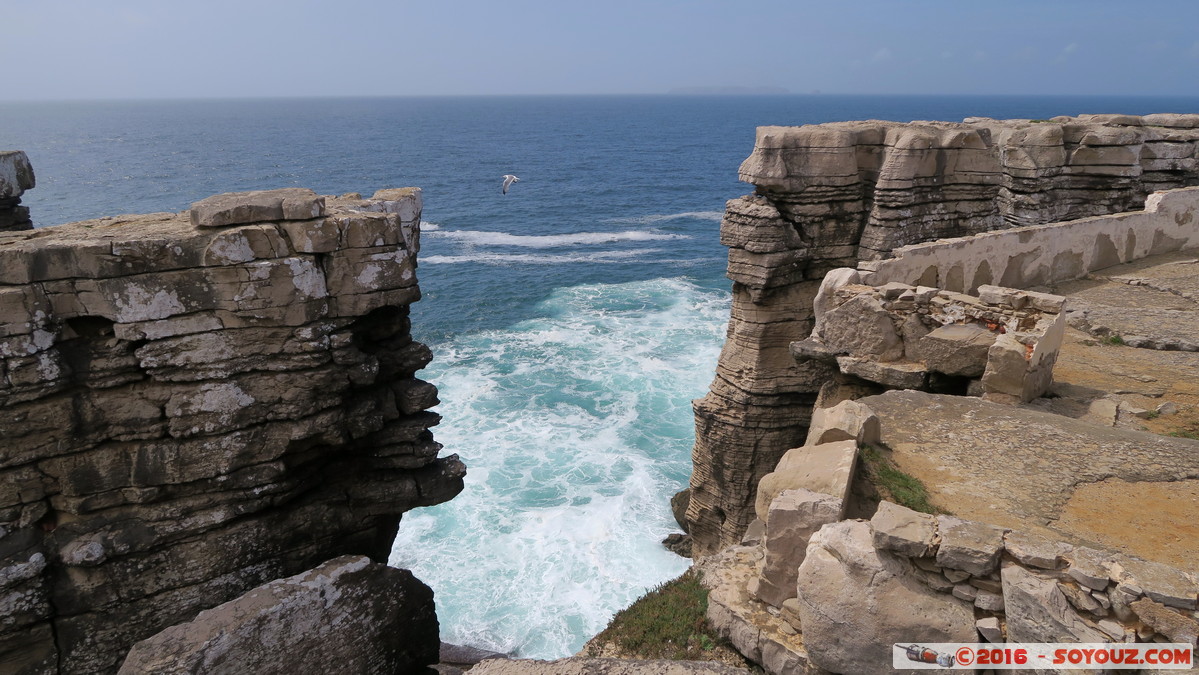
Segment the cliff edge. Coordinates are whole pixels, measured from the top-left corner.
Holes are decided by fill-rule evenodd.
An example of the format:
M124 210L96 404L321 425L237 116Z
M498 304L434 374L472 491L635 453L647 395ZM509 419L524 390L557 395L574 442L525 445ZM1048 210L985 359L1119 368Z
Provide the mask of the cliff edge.
M1146 115L1088 115L1040 120L967 119L964 123L867 121L758 129L754 151L740 168L741 179L755 186L754 194L729 201L721 226L721 242L730 248L728 274L733 281L733 302L726 341L709 394L694 402L696 435L687 519L697 555L709 554L738 541L752 519L756 486L789 449L803 444L814 403L839 386L850 386L836 366L817 360L794 360L788 346L812 334L817 293L827 271L872 260L884 265L896 249L924 242L1042 224L1140 209L1151 192L1199 184L1199 115ZM1004 270L991 270L992 263L973 261L968 275L963 265L944 264L918 283L964 293L985 284L1022 288L1080 277L1093 268L1118 264L1149 251L1169 250L1171 242L1125 240L1121 248L1109 246L1069 253L1041 266L1040 251L1004 263ZM934 253L952 263L953 251L937 249Z
M415 273L422 197L418 189L383 190L370 199L321 197L304 189L213 196L186 212L113 217L24 232L0 233L0 511L0 672L114 672L132 644L269 581L303 572L339 555L361 555L385 564L401 515L411 508L448 501L462 489L465 468L455 455L438 458L441 447L432 437L436 388L414 376L432 357L427 347L411 339L407 307L421 297Z

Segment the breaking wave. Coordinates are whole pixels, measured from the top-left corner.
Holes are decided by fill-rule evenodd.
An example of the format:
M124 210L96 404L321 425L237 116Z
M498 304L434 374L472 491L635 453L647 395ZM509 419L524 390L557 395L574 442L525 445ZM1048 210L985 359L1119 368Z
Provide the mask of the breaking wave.
M612 263L623 262L645 256L661 253L661 249L645 249L629 251L609 251L584 254L517 254L495 253L473 253L462 255L436 255L420 257L420 264L450 264L473 263L504 264L558 264L581 263Z
M459 452L468 467L465 491L449 503L405 514L389 563L410 569L435 590L443 640L536 658L556 658L573 654L619 610L652 587L683 572L690 562L665 550L659 540L677 530L668 505L669 495L687 485L694 431L689 401L701 395L710 381L727 322L728 296L678 278L558 288L536 308L540 316L505 329L462 335L433 347L438 357L423 376L439 385L443 422L434 432L446 453Z
M604 222L619 223L644 224L650 224L682 219L692 219L719 222L723 217L724 211L690 211L681 213L658 215L649 215L633 217L625 217L608 219Z
M568 246L620 242L657 241L690 238L686 235L661 233L645 231L611 232L587 232L551 235L518 235L502 232L459 230L442 231L437 231L436 237L455 240L464 244L490 246L510 246L536 248L548 248Z

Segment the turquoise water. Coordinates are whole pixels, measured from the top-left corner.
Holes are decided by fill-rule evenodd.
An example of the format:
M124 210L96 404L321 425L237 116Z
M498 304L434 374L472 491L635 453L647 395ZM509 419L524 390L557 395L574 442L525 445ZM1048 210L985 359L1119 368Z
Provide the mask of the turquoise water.
M425 222L418 274L424 297L413 309L413 333L432 347L436 358L422 376L439 386L443 423L433 431L447 452L459 453L469 467L465 492L451 503L406 514L391 558L435 588L443 639L533 657L558 657L574 652L635 596L684 570L688 562L663 550L658 542L674 529L667 498L687 484L693 435L690 400L703 395L712 376L727 320L729 284L717 229L724 202L750 190L736 181L736 168L752 149L755 126L855 119L958 119L974 115L1039 118L1088 112L1195 112L1199 99L1085 97L645 96L597 97L345 99L0 104L0 148L28 151L39 183L24 199L39 226L120 213L182 210L192 202L218 192L300 186L331 194L413 185L424 188ZM500 193L500 175L521 176L507 196Z
M391 561L435 583L444 639L540 657L574 653L586 637L602 630L614 610L626 605L647 588L684 571L689 562L663 549L658 541L677 529L666 505L666 497L686 484L690 471L689 450L693 432L688 402L709 384L728 312L727 295L678 278L558 288L533 310L540 315L503 329L478 332L443 345L426 376L439 385L445 424L434 431L439 442L462 452L471 468L464 493L447 504L406 514Z

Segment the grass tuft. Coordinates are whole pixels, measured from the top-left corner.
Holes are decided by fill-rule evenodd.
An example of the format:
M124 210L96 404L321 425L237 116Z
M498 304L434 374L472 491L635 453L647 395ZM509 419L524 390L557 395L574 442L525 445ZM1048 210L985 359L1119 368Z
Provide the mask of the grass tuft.
M1126 344L1122 336L1118 334L1112 334L1108 336L1102 340L1107 344L1115 346L1122 346Z
M861 457L869 479L883 498L916 511L932 514L942 513L943 511L932 505L926 487L919 479L899 470L892 461L875 448L865 445L861 451Z
M605 630L592 641L614 644L635 659L704 660L710 658L713 651L724 642L707 625L706 616L708 591L701 586L698 572L689 570L678 578L660 585L614 616Z

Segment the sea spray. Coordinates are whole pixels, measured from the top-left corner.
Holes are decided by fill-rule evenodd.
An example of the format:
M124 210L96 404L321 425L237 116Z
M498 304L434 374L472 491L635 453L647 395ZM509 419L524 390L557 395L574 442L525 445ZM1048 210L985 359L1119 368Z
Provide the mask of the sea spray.
M392 565L409 568L435 589L443 639L530 657L553 658L574 653L620 609L653 586L682 572L689 562L663 549L659 540L677 528L669 511L668 496L688 482L693 434L690 400L701 395L710 381L727 322L728 294L704 289L682 278L611 284L597 284L557 289L537 307L539 316L503 330L464 335L435 346L436 359L423 376L439 385L443 423L434 432L447 451L460 453L469 468L466 491L449 503L405 515L391 558Z

